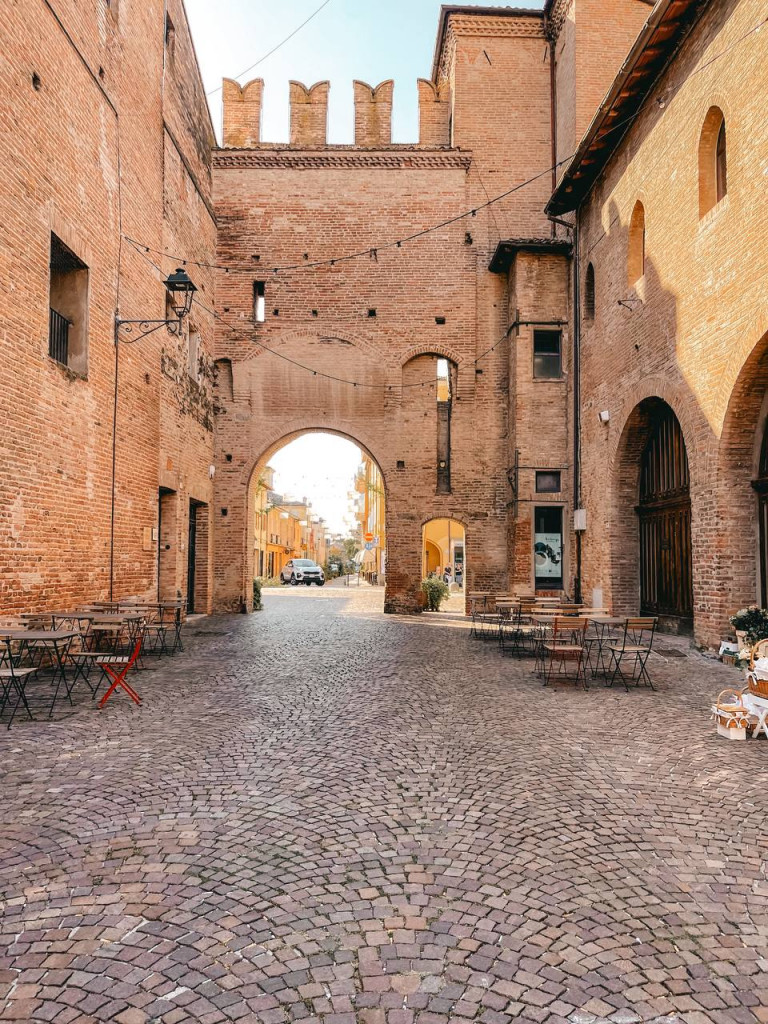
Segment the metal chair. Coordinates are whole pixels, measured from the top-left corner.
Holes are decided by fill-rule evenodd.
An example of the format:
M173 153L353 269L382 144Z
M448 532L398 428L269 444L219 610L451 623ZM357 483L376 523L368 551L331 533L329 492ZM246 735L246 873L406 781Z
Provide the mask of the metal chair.
M6 638L0 646L0 685L2 692L0 699L0 717L4 712L14 690L16 694L16 701L6 728L10 729L20 705L23 705L30 719L33 718L26 696L26 688L28 680L38 672L38 665L24 666L20 664L21 658L21 653L13 640Z
M608 649L612 657L613 671L609 683L611 687L618 676L624 684L627 692L629 688L627 680L621 668L622 662L626 659L632 659L632 673L630 677L638 687L641 680L647 683L653 691L655 687L647 670L647 662L651 653L658 619L649 617L627 618L621 643L609 645Z
M548 686L556 678L568 679L566 667L569 662L574 663L576 668L575 682L581 682L585 689L588 689L585 667L586 634L589 623L587 619L570 616L556 617L551 626L551 635L541 643L544 685ZM558 669L555 675L555 665Z

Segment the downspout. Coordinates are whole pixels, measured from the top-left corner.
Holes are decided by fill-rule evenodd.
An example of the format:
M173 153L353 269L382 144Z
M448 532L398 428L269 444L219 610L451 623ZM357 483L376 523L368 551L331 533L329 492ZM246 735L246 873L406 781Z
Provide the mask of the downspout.
M556 81L556 41L550 30L551 25L547 24L546 28L549 39L550 61L550 104L551 126L551 154L552 176L552 194L557 189L557 104ZM552 238L556 237L556 224L553 219L551 227Z
M581 453L580 434L580 352L581 330L580 295L580 263L578 219L579 213L577 208L573 228L573 286L574 290L573 309L573 488L573 512L580 508L581 469L580 460ZM577 603L582 602L582 533L576 531L576 570L574 582L574 598Z
M550 220L555 224L559 224L572 232L573 260L573 327L572 336L573 360L573 512L581 507L581 470L580 415L580 354L581 332L580 271L578 208L575 212L575 222L571 223L550 214ZM576 569L574 579L574 601L581 602L582 597L582 537L580 532L576 532Z

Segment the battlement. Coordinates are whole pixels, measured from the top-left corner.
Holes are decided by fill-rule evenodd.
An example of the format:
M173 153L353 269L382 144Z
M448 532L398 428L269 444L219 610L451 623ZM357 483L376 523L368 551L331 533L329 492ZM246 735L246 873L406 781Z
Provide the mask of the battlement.
M238 149L274 148L274 143L262 143L261 128L264 81L256 78L242 86L232 79L224 79L222 88L223 104L223 147ZM290 93L290 148L322 148L328 146L327 136L329 81L322 81L308 87L296 80L289 83ZM374 87L362 81L354 81L355 130L355 146L365 150L392 146L391 128L394 81L387 80ZM419 146L425 148L442 148L451 146L451 85L446 81L439 84L421 78L418 82L419 114Z

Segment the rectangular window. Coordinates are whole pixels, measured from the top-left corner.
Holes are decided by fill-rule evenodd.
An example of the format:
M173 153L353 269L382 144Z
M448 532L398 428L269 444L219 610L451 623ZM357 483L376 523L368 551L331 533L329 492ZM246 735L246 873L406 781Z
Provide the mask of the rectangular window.
M534 379L558 379L562 377L562 366L561 353L562 332L554 330L535 330L533 341L534 356L533 373Z
M265 282L261 281L255 281L253 288L253 318L255 323L263 323L265 320Z
M563 589L563 537L562 533L563 511L560 506L537 506L534 511L535 532L534 537L534 553L535 583L537 589Z
M87 371L88 293L88 267L57 236L52 234L50 256L49 331L49 354L52 359L80 374L85 375Z
M559 493L561 490L561 475L560 471L536 471L536 493Z

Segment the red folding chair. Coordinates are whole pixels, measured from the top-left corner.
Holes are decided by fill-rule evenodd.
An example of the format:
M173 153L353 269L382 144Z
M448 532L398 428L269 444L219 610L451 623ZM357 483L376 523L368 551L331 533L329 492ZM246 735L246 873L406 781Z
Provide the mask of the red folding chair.
M99 706L103 707L111 695L118 687L122 687L136 704L141 705L141 699L137 693L126 681L126 677L130 669L134 666L140 655L142 640L140 635L129 658L119 655L106 655L97 662L105 678L112 680L111 684L100 701Z

